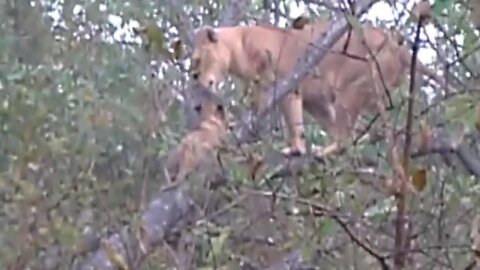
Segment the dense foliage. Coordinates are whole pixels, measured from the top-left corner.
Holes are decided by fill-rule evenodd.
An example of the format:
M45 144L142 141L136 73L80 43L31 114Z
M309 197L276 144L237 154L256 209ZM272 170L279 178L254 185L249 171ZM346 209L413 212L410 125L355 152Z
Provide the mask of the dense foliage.
M27 1L0 0L0 199L0 265L8 269L74 269L99 248L99 239L130 225L134 226L148 203L165 184L162 169L165 155L188 131L191 114L187 97L189 83L187 46L179 53L169 47L178 37L188 43L193 28L206 24L218 24L233 1L192 0L86 1L31 0ZM391 265L394 252L395 199L378 187L391 176L392 167L385 159L387 145L384 141L351 148L342 155L311 166L299 177L283 177L266 181L262 175L252 181L252 158L261 157L267 165L262 172L273 173L279 149L285 142L286 132L273 131L262 134L262 142L227 155L225 169L230 183L216 190L209 190L195 182L200 174L191 176L189 193L209 215L184 232L187 244L183 250L163 244L141 264L141 269L169 269L183 262L183 269L230 269L247 264L258 267L272 264L293 251L300 251L305 263L327 269L377 269L381 260ZM420 137L427 126L453 149L439 145L424 152L413 146L412 172L422 191L408 197L407 217L409 242L408 269L464 269L476 259L471 248L471 229L480 201L479 168L474 167L480 158L478 138L479 121L479 35L473 26L467 1L436 0L434 22L426 28L438 30L422 36L421 46L437 52L431 67L436 71L447 70L458 78L457 84L463 86L446 95L422 94L415 105L414 138ZM306 3L311 17L329 18L329 1L253 1L241 12L233 12L241 22L250 22L254 18L281 25L292 18L292 9L300 2ZM222 94L232 112L246 111L241 82L230 78L223 87ZM395 25L412 40L415 26L403 1L395 1L394 12L397 22L373 21L378 25ZM308 118L308 140L320 144L331 140ZM353 173L366 163L374 165L376 176L366 180ZM392 122L405 125L405 105L390 112ZM394 98L398 104L406 97L407 82ZM171 54L182 53L183 61L174 61ZM295 178L301 192L294 195ZM145 26L144 34L134 30ZM238 113L231 113L233 124Z

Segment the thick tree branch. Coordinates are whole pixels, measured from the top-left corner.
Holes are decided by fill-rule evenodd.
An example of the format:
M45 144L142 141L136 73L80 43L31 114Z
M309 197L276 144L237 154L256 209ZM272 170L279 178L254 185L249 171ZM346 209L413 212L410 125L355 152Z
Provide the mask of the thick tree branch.
M480 179L480 161L478 156L474 155L465 141L455 147L451 139L443 128L436 128L433 132L430 145L427 149L414 149L410 155L410 158L414 159L435 154L452 154L456 155L461 163L470 175L474 176ZM292 171L302 174L302 169L313 164L317 164L320 162L312 155L307 155L299 157L285 157L278 153L278 158L274 159L270 158L272 161L267 164L269 168L280 167L267 178L272 179L290 177L293 175ZM376 139L366 143L375 143ZM468 138L469 134L464 136Z
M224 13L222 18L220 22L220 26L231 26L235 25L244 17L245 13L246 10L250 3L250 1L248 0L233 0L229 1L226 2L230 2L227 5L227 9Z
M458 158L460 162L469 173L479 179L480 179L480 161L478 157L471 152L470 148L465 140L458 145L454 145L452 138L449 137L447 131L438 127L432 135L432 139L431 146L427 149L420 151L413 152L411 155L412 158L415 158L427 155L434 154L455 154ZM465 134L464 137L465 139L475 136L474 134Z
M473 156L469 149L469 147L465 145L460 145L455 151L459 159L464 166L468 171L471 174L480 179L480 160Z
M115 250L114 253L119 254L133 269L137 269L141 263L146 257L157 245L161 243L171 234L182 229L195 219L195 209L193 201L174 187L163 190L155 199L151 201L141 218L140 225L140 229L136 230L131 227L125 227L119 232L112 234L106 239L102 240L102 247L91 255L87 263L80 269L121 269L119 265L113 262L113 257L107 250Z

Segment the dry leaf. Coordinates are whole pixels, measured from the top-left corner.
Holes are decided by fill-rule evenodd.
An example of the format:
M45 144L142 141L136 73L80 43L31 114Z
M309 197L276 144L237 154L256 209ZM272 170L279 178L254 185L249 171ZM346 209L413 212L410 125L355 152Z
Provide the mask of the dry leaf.
M413 13L417 22L419 19L423 20L423 24L421 25L425 25L432 17L432 9L430 4L428 0L421 0L414 8Z
M480 264L480 215L477 215L474 219L472 223L470 237L471 237L472 245L472 250L476 258L478 264L479 262Z
M262 157L258 154L257 153L253 153L248 156L248 163L250 175L250 177L252 180L256 180L261 171L265 168L265 164Z
M412 182L417 192L421 192L425 187L427 182L426 174L426 170L424 169L416 169L412 174Z
M157 45L162 46L164 41L164 37L162 32L158 25L154 22L149 22L145 29L145 34L148 39L148 40L150 43L154 43Z
M173 59L176 60L180 59L183 55L184 54L183 45L182 41L179 39L175 41L174 41L171 47L173 48Z
M106 242L102 240L101 245L102 249L104 250L108 258L112 263L118 267L123 270L129 270L128 264L127 263L124 257Z
M173 58L173 57L166 47L167 46L166 41L164 34L162 30L155 21L151 21L146 24L146 26L141 28L136 29L136 32L143 34L143 35L146 40L146 49L151 53L155 54L159 54L165 57L169 58Z
M97 127L106 127L111 125L113 120L113 114L112 112L105 109L98 109L95 113L91 115L91 120L93 125Z
M145 227L143 223L142 223L138 226L137 233L137 238L139 245L140 250L143 254L147 254L148 249L147 248L147 242L148 244L147 236L147 232Z
M426 151L430 146L432 139L432 131L428 124L427 124L425 120L421 120L420 123L419 143L419 147L421 151Z

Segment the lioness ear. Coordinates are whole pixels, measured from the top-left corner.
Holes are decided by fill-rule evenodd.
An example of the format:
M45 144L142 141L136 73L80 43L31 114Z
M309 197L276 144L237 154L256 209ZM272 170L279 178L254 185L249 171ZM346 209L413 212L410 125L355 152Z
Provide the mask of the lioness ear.
M299 30L303 29L305 25L310 23L310 19L304 15L300 15L300 16L294 19L292 23L292 25L293 29L297 29Z
M217 34L213 28L207 28L206 31L207 37L210 42L215 43L218 41L218 37Z

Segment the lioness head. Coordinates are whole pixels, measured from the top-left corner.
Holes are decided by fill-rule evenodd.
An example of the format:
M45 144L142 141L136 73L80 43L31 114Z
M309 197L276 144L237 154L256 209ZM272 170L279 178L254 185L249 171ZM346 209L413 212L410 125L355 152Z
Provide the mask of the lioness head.
M224 75L228 69L230 64L230 53L225 43L226 41L220 38L219 31L207 26L196 31L194 39L194 46L192 56L191 70L193 79L205 87L212 88L223 79Z

